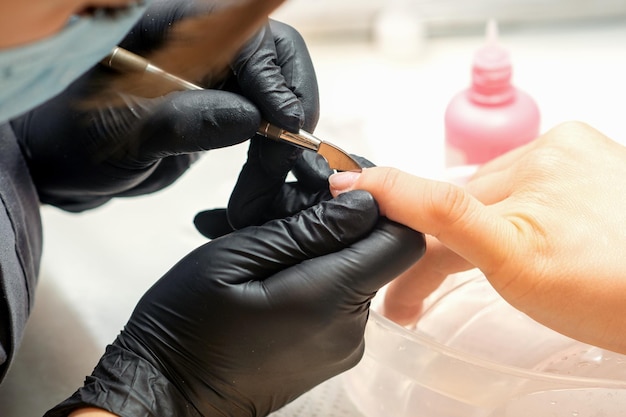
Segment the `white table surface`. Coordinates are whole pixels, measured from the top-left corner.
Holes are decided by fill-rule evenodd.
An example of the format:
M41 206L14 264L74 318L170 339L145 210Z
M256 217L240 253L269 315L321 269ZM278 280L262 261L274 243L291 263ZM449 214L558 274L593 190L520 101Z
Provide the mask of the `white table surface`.
M192 218L197 211L225 205L239 170L245 159L246 145L209 153L171 188L150 196L115 201L101 208L79 215L65 213L50 207L43 208L45 242L43 265L35 308L20 352L5 383L0 388L0 416L5 417L36 417L71 393L92 369L107 343L113 340L144 291L182 256L206 240L193 229ZM322 114L317 134L347 150L367 157L379 165L392 165L419 175L435 177L441 172L443 161L443 112L450 97L468 83L470 57L483 40L478 37L437 38L427 41L420 56L407 61L390 59L364 41L308 39L318 73L322 100ZM528 28L502 32L501 39L513 54L515 83L535 97L542 109L543 131L565 120L584 120L616 140L626 143L626 22L612 24L563 28ZM358 413L346 398L339 379L332 379L276 414L281 417L358 417Z

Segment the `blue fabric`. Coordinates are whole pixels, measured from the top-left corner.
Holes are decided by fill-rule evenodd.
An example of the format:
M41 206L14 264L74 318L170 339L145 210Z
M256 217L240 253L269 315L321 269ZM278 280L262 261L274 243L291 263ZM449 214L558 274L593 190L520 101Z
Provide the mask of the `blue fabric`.
M145 10L146 5L135 5L122 12L116 13L114 17L101 13L88 17L73 17L59 34L25 46L0 51L0 123L19 115L46 101L62 91L73 81L106 56L110 51L130 30Z

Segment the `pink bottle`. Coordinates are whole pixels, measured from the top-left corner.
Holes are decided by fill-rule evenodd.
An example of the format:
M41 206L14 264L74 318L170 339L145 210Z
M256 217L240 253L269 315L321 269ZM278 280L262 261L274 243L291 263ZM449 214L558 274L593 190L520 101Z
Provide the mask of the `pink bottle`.
M472 71L472 83L470 87L454 96L448 106L445 113L446 164L449 168L453 166L482 164L538 137L540 126L540 114L536 102L526 93L513 86L511 82L512 67L508 52L497 43L497 27L495 21L490 21L487 26L487 43L475 53Z

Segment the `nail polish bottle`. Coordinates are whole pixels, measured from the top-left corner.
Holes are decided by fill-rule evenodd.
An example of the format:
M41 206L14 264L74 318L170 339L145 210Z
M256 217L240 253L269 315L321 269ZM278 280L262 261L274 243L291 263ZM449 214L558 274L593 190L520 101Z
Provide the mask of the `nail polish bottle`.
M538 136L540 127L540 112L535 100L528 94L512 85L512 65L508 51L498 43L498 33L496 22L492 20L487 24L485 45L476 51L472 67L472 75L470 87L456 94L446 108L445 119L446 166L477 165L484 163L519 146L531 141Z

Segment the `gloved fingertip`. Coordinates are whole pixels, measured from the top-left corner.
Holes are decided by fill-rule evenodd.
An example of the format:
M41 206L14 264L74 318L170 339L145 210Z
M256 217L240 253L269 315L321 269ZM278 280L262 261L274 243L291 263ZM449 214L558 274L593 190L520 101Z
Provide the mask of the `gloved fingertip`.
M346 222L352 225L358 225L365 228L371 228L378 222L379 216L379 208L374 198L369 192L362 190L356 190L339 195L336 199L329 200L326 215L328 217L332 216L335 221L340 222Z
M202 235L210 239L214 239L223 236L232 232L233 230L229 223L226 209L214 209L212 210L208 210L197 213L193 221L196 228Z
M303 152L292 169L292 172L301 184L310 189L324 189L328 188L328 179L334 172L329 166L327 161L319 154L312 152Z
M264 97L266 101L260 103L263 112L266 116L267 120L273 124L281 128L294 133L305 127L305 113L302 104L290 90L286 90L283 94L274 93L275 97ZM277 91L280 88L276 87Z
M351 154L351 157L355 159L359 164L361 167L366 168L376 167L376 164L375 164L366 158L359 155Z
M285 112L285 117L286 127L291 129L292 131L296 132L304 127L306 119L304 109L301 102L296 99L289 107L289 111Z

